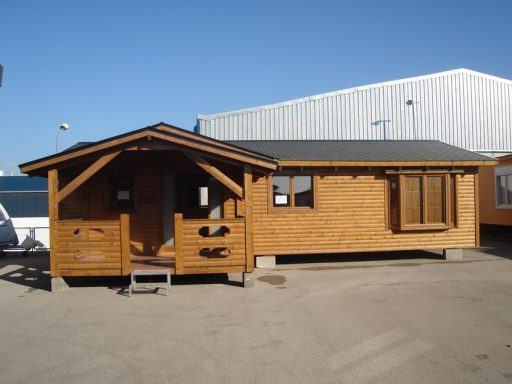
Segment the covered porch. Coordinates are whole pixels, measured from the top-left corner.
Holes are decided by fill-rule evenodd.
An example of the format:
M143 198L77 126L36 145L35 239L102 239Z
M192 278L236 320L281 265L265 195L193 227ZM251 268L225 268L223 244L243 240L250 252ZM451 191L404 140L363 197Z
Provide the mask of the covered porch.
M267 174L276 168L276 160L164 124L160 124L102 141L83 145L53 156L22 165L22 171L31 175L47 175L49 183L49 202L52 276L117 276L130 274L133 270L156 269L168 269L172 274L243 273L251 272L254 267L252 228L252 179Z

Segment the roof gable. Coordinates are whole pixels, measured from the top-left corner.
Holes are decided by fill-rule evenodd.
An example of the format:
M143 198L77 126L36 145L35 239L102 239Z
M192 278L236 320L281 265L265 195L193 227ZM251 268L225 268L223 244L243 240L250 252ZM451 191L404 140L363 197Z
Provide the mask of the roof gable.
M275 169L277 163L273 158L253 152L249 150L235 147L229 144L163 123L154 125L92 143L82 143L57 154L32 161L20 165L21 172L27 173L58 166L69 161L89 156L101 155L129 148L135 144L145 140L150 142L154 139L189 150L204 153L218 157L225 157L265 168Z

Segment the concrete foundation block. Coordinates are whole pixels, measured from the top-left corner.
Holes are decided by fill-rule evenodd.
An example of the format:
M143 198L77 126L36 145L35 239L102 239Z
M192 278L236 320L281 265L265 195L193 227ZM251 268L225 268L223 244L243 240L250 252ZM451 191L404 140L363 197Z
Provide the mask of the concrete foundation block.
M51 280L51 292L55 292L62 291L68 288L70 288L69 287L64 278L60 277L52 277Z
M259 268L275 268L276 266L276 257L274 256L257 256L256 259L256 267Z
M254 287L254 281L253 274L251 273L243 273L243 284L244 288L250 288Z
M443 249L443 255L446 261L447 260L462 260L463 258L463 250L461 249Z

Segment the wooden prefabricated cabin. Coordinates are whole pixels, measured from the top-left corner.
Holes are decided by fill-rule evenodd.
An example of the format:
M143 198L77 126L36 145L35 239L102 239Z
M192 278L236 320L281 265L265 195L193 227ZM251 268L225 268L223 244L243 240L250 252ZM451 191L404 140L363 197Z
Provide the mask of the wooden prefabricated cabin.
M64 152L20 165L22 173L48 177L52 277L79 276L110 276L129 275L134 269L169 268L172 274L252 273L257 256L427 249L457 249L478 246L478 167L497 163L493 159L436 141L246 141L224 142L161 123L94 143L80 143Z

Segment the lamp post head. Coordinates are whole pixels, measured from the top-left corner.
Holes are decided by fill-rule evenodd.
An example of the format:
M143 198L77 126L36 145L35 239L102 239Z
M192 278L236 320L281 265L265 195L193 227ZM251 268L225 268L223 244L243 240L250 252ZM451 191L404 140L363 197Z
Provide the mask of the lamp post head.
M60 131L65 131L69 129L70 127L68 123L62 123L59 127L59 128L56 133L55 142L55 152L58 153L58 140Z

